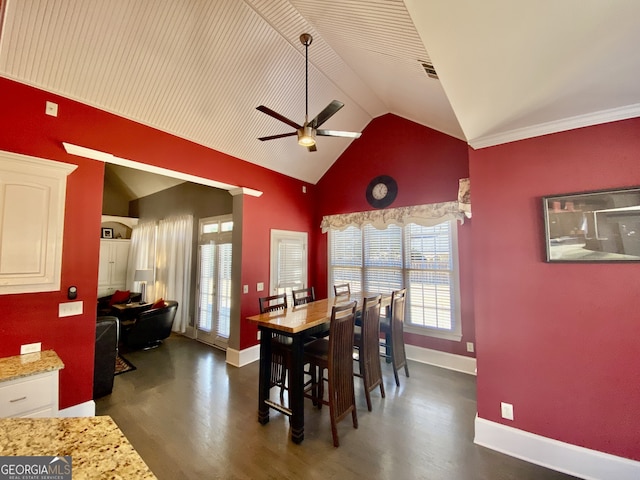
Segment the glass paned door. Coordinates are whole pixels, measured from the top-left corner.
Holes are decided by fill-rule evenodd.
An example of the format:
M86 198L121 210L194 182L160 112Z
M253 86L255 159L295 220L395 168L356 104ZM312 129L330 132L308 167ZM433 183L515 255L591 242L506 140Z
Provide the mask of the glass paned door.
M197 292L197 321L196 338L200 341L222 348L227 348L230 327L231 289L231 271L232 249L231 237L232 223L229 216L200 219L199 254L198 285Z

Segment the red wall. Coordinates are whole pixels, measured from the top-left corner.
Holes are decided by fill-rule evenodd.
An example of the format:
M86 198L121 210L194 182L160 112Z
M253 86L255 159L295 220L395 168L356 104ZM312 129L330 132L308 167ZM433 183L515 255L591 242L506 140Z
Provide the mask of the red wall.
M560 133L470 152L474 241L473 251L477 341L478 391L478 415L482 418L502 423L547 437L640 461L640 371L638 359L640 343L638 306L640 302L640 264L550 264L544 262L543 220L540 196L636 185L640 185L640 118ZM515 421L500 419L500 401L514 404Z
M259 297L269 295L270 261L270 230L275 229L307 232L309 239L309 259L313 258L315 248L313 232L319 227L313 223L314 186L307 186L307 193L302 193L302 183L286 177L265 187L263 195L259 198L245 196L242 241L243 254L242 285L249 285L249 293L243 295L241 311L241 327L240 350L257 344L257 327L245 320L247 316L259 313ZM265 290L258 293L255 286L259 282L264 282ZM310 261L309 270L309 278L313 278L314 272L313 265Z
M62 145L63 141L111 153L123 158L264 191L262 198L249 198L246 203L244 232L249 242L242 260L242 278L255 290L255 282L263 281L268 285L269 254L268 249L270 228L310 231L313 220L313 187L309 187L306 195L300 194L304 183L227 155L88 106L5 79L0 78L0 98L2 105L0 120L0 149L80 165L68 178L62 269L62 290L58 292L0 296L0 309L4 313L0 322L0 356L18 355L21 344L41 341L43 349L55 349L66 365L61 374L60 407L64 408L88 401L92 398L92 385L99 240L104 164L66 154ZM71 284L79 286L78 300L84 301L84 315L64 318L57 318L58 303L66 301L66 288ZM257 297L253 293L242 297L242 316L258 313ZM255 343L255 326L248 327L243 319L241 326L241 348ZM55 118L44 114L46 100L54 101L59 104L59 116Z
M318 204L317 209L317 226L324 215L372 210L365 197L365 191L370 181L377 176L385 174L394 178L398 185L398 196L390 208L457 200L458 180L469 176L467 147L465 142L388 113L373 120L365 129L360 139L354 141L338 160L326 173L317 185ZM471 221L467 220L459 229L459 243L463 340L458 342L405 333L406 342L415 345L463 355L473 355L466 352L466 341L475 342L475 330L473 318L473 288L471 270ZM317 234L316 291L319 297L327 296L327 236L316 229Z

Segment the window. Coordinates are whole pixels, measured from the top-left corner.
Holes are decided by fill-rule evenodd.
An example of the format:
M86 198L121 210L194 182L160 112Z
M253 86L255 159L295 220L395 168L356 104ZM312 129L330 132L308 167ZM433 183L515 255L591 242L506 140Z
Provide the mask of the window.
M349 282L353 292L389 293L400 288L407 288L407 300L405 326L407 331L460 341L461 333L457 249L457 228L455 219L432 226L423 226L411 223L404 226L390 225L381 230L369 225L361 227L350 226L343 230L329 230L329 273L330 291L333 284Z
M270 278L270 295L287 293L289 305L293 305L291 290L307 287L307 232L302 232L275 230L271 230Z

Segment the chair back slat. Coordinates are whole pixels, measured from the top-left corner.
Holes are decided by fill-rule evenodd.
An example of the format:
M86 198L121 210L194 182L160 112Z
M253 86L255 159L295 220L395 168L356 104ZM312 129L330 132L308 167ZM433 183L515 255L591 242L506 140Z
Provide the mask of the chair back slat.
M353 348L356 302L351 302L346 304L333 306L330 326L328 359L329 393L330 401L333 405L336 424L349 413L355 409L355 399L353 375Z
M260 313L266 313L279 310L283 310L287 308L287 297L285 293L282 294L260 297L259 300Z
M374 388L382 383L382 375L380 363L379 348L380 324L381 294L376 296L365 298L363 302L362 324L360 352L359 353L362 357L363 367L361 373L363 374L365 387L369 392Z
M393 355L396 368L398 369L405 365L406 361L405 345L403 335L403 329L405 314L406 289L400 289L392 293L390 317L391 315L391 322L393 349Z
M315 296L314 287L303 288L296 290L292 290L293 303L295 307L296 306L306 304L315 301Z
M334 295L336 296L349 295L351 294L350 285L349 283L343 283L345 284L340 284L334 285Z

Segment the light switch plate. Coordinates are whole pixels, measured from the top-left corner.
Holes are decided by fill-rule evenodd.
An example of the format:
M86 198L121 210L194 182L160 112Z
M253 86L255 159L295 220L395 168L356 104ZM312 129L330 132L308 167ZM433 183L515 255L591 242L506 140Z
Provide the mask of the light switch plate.
M257 291L263 291L264 289L264 284L263 282L259 282L258 284L257 282Z
M81 315L83 312L83 301L77 301L75 302L68 302L59 304L59 317L64 317L77 315Z

